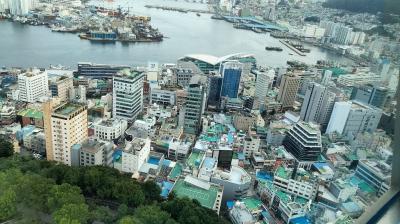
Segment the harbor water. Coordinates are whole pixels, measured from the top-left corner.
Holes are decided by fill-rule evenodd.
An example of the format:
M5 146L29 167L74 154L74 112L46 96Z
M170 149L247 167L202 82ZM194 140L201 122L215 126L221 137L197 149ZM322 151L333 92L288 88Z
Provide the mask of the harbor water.
M225 21L211 19L211 14L203 14L199 16L194 13L185 13L158 9L146 8L145 5L158 5L197 9L207 9L207 4L169 0L114 0L114 2L94 1L90 3L115 9L119 6L133 14L151 16L151 24L167 37L162 42L152 43L101 43L80 39L77 34L52 32L48 27L24 25L0 19L0 66L12 66L23 67L36 66L45 67L59 64L75 68L78 62L87 62L130 65L143 65L149 61L163 63L172 63L187 54L208 54L219 56L240 52L254 54L259 64L266 66L285 66L287 60L297 60L307 63L314 63L318 60L328 60L344 62L348 60L327 50L305 45L312 50L305 57L295 54L289 49L267 33L256 33L248 30L234 29L232 24ZM284 51L266 51L265 46L274 46L281 47Z

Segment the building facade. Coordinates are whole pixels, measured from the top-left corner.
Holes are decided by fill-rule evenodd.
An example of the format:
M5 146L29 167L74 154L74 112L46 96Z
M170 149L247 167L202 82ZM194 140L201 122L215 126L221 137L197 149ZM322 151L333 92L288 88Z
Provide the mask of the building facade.
M126 69L117 73L113 78L113 117L130 121L134 120L139 113L142 112L143 106L143 87L144 75L142 72Z
M19 99L20 101L32 103L36 102L42 97L47 96L49 91L48 84L48 76L46 71L41 71L38 69L33 69L25 73L18 75L18 81Z
M190 134L198 134L200 130L201 126L201 117L204 111L205 106L206 92L206 77L202 76L193 76L188 88L188 93L185 106L184 123L184 132Z
M237 61L229 61L221 65L220 72L221 73L223 78L221 92L221 96L231 98L237 98L239 90L240 80L241 80L242 68L243 68L242 64Z
M284 74L282 78L277 99L281 104L282 102L282 108L284 109L293 107L296 97L300 84L300 77L294 74Z

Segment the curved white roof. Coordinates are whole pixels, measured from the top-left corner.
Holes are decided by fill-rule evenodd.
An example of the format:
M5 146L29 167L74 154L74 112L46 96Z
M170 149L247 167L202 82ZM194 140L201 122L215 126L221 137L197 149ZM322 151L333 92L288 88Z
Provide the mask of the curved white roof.
M193 59L202 61L212 65L217 65L217 64L227 60L229 60L233 58L253 57L255 56L251 54L241 53L234 53L236 54L232 54L221 57L217 57L212 55L202 54L192 54L186 55L182 58L180 59L187 58L191 58Z

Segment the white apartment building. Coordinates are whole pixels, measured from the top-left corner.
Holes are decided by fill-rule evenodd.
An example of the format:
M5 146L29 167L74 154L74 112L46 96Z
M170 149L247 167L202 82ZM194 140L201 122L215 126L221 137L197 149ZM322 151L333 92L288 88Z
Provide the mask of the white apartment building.
M149 138L145 139L136 138L127 144L122 153L121 171L127 173L131 173L136 174L139 170L141 166L145 163L150 153L151 148L150 143L151 145L151 141Z
M130 121L134 120L137 115L142 112L143 106L143 86L144 76L142 72L130 70L131 69L124 69L113 76L113 117L123 119Z
M259 151L260 145L260 138L254 135L250 135L245 138L244 143L243 152L246 158L250 158L252 155L253 154Z
M22 101L32 103L36 102L42 97L47 96L49 92L48 81L48 76L46 71L41 71L38 69L33 69L25 73L18 75L18 80L19 100Z
M339 76L338 80L337 78L337 83L344 86L353 86L369 84L377 83L381 81L381 76L378 74L373 73L369 72L358 72L360 73L352 74L347 74Z
M275 75L275 71L271 69L267 71L257 71L256 74L257 78L256 79L255 91L254 95L255 99L259 101L260 104L264 104L265 103L265 99L269 89L271 88L272 82Z
M104 140L111 141L118 138L124 133L128 126L128 122L126 120L120 119L112 119L110 120L103 120L100 122L93 125L94 127L94 135L99 139Z
M336 102L327 128L326 133L330 134L331 133L336 132L346 137L350 138L354 138L360 133L367 132L371 133L375 131L379 123L380 119L382 115L382 110L378 108L360 103L356 101L352 101L350 102Z

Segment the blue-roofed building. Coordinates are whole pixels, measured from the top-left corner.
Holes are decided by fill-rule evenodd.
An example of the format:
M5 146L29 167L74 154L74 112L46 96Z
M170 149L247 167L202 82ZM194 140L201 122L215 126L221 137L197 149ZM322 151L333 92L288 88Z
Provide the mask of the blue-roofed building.
M290 224L310 224L312 223L307 217L303 216L302 217L298 217L290 220L289 223Z

